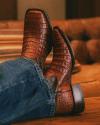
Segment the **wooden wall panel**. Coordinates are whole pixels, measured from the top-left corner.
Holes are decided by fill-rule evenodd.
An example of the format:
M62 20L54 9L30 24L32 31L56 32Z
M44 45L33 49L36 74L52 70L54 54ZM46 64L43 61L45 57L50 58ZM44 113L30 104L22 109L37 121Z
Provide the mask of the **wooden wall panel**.
M51 20L52 19L65 19L66 4L65 3L66 0L17 0L18 2L18 19L23 19L25 14L25 11L29 8L39 8L45 10L48 14Z
M95 9L95 14L96 16L100 16L100 0L95 0L95 6L94 11Z
M78 18L86 18L100 16L100 6L99 8L100 4L100 0L66 0L66 18L71 18L69 19Z
M17 0L0 0L0 20L12 20L17 19Z

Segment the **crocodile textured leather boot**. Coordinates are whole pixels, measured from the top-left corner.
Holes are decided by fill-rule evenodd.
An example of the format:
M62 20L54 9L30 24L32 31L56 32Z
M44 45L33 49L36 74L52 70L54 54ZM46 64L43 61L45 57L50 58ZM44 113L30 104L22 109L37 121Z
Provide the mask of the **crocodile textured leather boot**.
M39 9L28 9L26 12L24 22L24 32L23 45L22 50L21 57L23 57L31 59L36 60L38 64L42 67L43 67L45 60L50 51L52 47L52 28L49 21L48 17L44 11Z
M51 66L44 74L48 79L53 76L55 76L57 78L58 84L56 90L56 114L63 114L78 113L82 112L84 109L84 100L83 95L80 88L79 84L77 84L73 86L71 84L71 78L72 72L74 65L75 62L73 61L75 60L74 57L70 44L68 38L66 38L63 32L57 27L55 27L53 31L53 39L54 37L53 46L53 59L51 65Z

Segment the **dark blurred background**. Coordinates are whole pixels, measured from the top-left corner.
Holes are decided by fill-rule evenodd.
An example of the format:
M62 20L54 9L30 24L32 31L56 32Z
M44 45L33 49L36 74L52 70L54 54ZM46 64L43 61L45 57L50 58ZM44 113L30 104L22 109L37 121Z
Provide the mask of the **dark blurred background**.
M67 14L66 12L66 18L84 18L95 17L100 16L100 0L66 0L66 10Z
M50 15L51 19L69 19L80 18L84 18L95 17L100 16L100 0L26 0L0 0L0 20L10 20L23 19L24 15L25 12L27 8L32 7L43 8L41 9L47 10L49 15Z

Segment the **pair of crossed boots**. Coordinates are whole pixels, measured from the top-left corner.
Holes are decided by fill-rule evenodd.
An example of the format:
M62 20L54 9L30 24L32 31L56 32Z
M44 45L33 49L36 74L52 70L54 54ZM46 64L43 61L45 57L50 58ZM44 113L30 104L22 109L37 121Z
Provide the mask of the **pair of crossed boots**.
M58 115L76 113L80 113L84 111L84 100L79 84L71 85L71 78L72 72L75 62L75 61L72 49L71 48L70 43L68 39L64 34L62 30L58 27L56 27L52 28L52 27L48 18L48 17L44 11L39 9L28 9L26 12L25 16L24 25L24 34L22 51L21 56L27 58L34 60L36 60L39 65L41 68L42 70L45 65L46 58L52 49L53 49L53 59L49 68L44 73L43 71L44 77L45 77L50 80L51 80L51 85L52 83L55 90L56 96L55 95L56 105L56 114Z

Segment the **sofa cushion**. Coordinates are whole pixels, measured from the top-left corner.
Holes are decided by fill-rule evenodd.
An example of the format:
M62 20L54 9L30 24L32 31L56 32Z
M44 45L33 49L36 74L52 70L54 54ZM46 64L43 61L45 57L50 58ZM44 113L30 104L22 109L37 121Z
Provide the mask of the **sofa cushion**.
M82 63L89 63L100 62L100 18L98 17L99 18L83 19L70 20L58 21L53 21L53 25L57 25L57 26L61 27L61 28L66 34L69 38L71 42L75 55L75 56L81 64Z

